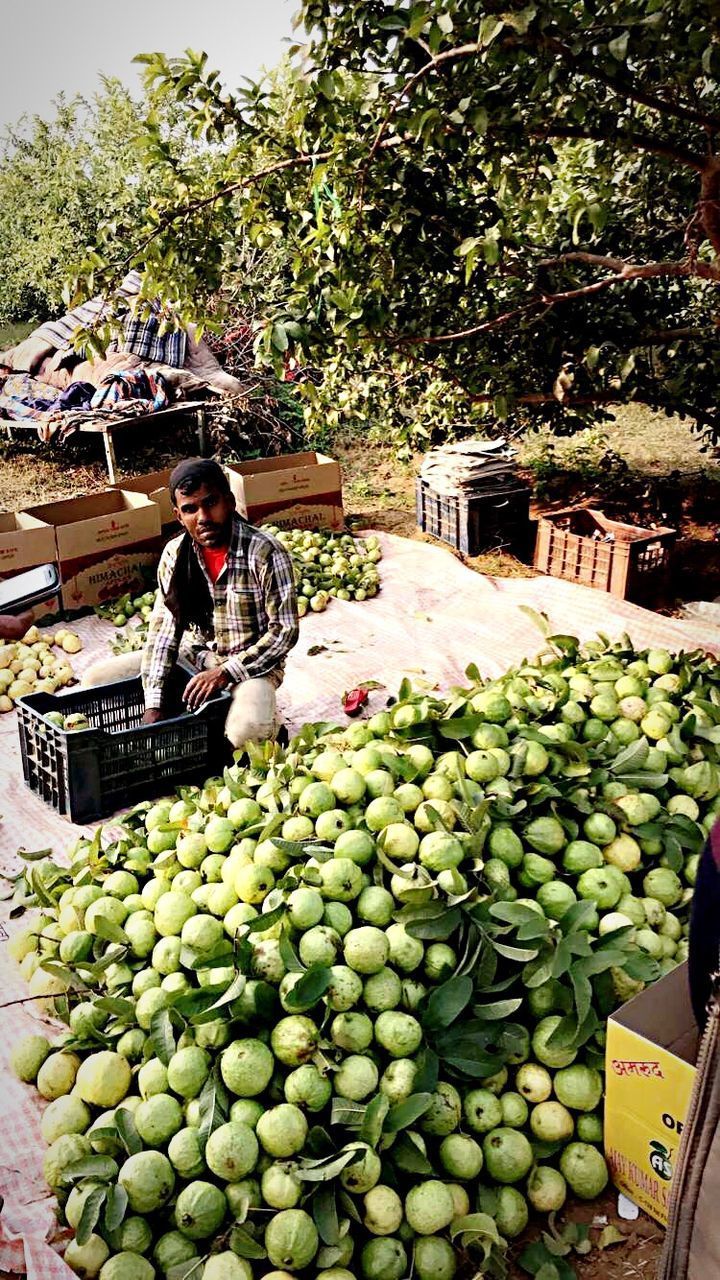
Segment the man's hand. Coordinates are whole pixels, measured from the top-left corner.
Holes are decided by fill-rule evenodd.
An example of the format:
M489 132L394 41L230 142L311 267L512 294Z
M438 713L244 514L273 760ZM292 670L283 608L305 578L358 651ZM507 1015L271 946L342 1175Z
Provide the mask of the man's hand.
M226 672L222 667L216 667L198 673L191 678L183 694L183 699L190 711L195 711L207 700L226 687L230 682Z
M164 713L161 709L155 708L151 708L146 710L142 718L141 724L146 725L150 725L158 723L165 718Z
M13 641L20 641L28 630L32 623L32 612L27 612L19 616L9 615L0 615L0 640Z

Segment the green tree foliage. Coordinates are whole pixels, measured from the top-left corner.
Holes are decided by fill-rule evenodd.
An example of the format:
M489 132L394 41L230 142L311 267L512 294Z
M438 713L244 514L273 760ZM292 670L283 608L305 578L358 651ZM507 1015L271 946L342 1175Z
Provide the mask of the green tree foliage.
M3 263L3 287L0 293L0 321L44 319L61 307L63 283L75 264L94 246L101 222L114 239L114 253L119 257L128 252L147 193L146 175L135 151L144 113L118 81L105 79L102 91L90 101L80 98L57 100L54 118L46 122L38 117L21 120L0 142L0 258Z
M397 409L416 408L406 432L488 412L499 420L530 410L571 428L612 400L636 397L694 414L705 430L720 432L712 364L716 330L713 313L720 268L720 106L717 82L720 54L710 0L552 0L502 5L471 0L304 0L298 19L303 38L280 75L230 95L200 56L143 55L155 102L174 102L199 151L183 164L154 114L148 119L147 152L162 179L148 207L136 250L153 286L161 271L189 310L218 291L239 244L284 250L285 289L267 309L256 343L261 359L279 359L291 345L327 374L314 412L331 421L367 413L397 425Z

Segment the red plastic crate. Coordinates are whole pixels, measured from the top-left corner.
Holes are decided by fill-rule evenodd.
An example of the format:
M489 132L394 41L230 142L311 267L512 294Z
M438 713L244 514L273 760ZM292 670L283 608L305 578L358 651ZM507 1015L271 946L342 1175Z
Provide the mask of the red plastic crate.
M645 604L655 603L667 587L673 547L677 534L674 529L663 527L651 530L611 520L598 509L583 507L570 507L539 515L534 565L540 572L606 591L619 598Z

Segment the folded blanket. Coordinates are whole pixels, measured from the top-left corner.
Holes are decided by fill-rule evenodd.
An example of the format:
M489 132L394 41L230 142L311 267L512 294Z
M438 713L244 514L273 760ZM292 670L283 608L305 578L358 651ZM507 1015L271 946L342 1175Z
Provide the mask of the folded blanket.
M32 337L46 342L55 349L62 349L70 346L76 332L82 328L90 328L110 314L114 300L98 296L77 306L63 316L39 326L34 332ZM117 290L116 298L126 299L138 295L141 283L141 277L139 271L134 270L128 273Z
M139 399L151 402L155 412L168 406L170 399L165 381L162 375L141 369L130 371L117 371L109 374L104 378L102 386L92 395L91 408L105 407L124 401Z

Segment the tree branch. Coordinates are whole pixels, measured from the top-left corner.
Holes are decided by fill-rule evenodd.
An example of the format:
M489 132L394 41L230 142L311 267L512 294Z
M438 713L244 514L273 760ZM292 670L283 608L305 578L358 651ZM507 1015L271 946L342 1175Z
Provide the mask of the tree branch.
M697 277L720 282L720 265L687 261L638 264L628 263L621 259L582 251L572 251L554 258L542 260L537 266L541 269L576 262L605 267L612 273L586 285L561 292L543 292L517 307L480 324L463 330L441 335L396 337L389 339L393 345L407 346L422 345L438 345L457 341L478 335L500 327L519 317L529 317L540 311L581 297L590 296L623 281L654 278Z
M250 186L276 173L295 167L303 167L329 158L333 153L329 150L311 154L303 153L275 163L219 190L210 196L197 199L175 209L166 215L155 229L121 262L120 267L126 267L172 222L216 203L224 198Z
M715 131L720 131L720 118L666 100L632 82L625 82L605 72L594 63L589 67L562 41L551 37L542 40L542 44L551 51L559 55L577 72L599 82L618 96L645 106L662 114Z
M543 260L538 264L542 269L574 262L578 262L605 267L613 271L614 275L606 278L609 284L617 280L640 279L660 277L697 277L720 282L720 265L713 263L694 262L690 260L633 264L620 259L584 251L570 251L555 258ZM570 295L550 295L555 300L561 300ZM582 291L594 289L596 285L584 286Z
M526 405L539 405L549 403L556 404L563 408L583 407L598 404L621 403L623 398L616 391L612 392L571 396L564 396L561 402L553 392L531 392L512 397L513 404ZM496 396L491 393L478 393L466 392L470 400L476 403L492 403Z
M447 334L432 336L421 336L393 337L388 335L389 341L394 345L436 345L461 340L499 327L514 319L531 314L536 311L544 309L547 305L544 299L538 297L514 309L473 327Z
M362 204L362 196L367 171L381 145L388 127L395 116L404 97L428 74L443 65L475 55L481 49L478 41L447 50L431 58L413 75L404 84L391 103L387 113L380 125L359 176L359 188L360 204Z
M546 140L552 138L590 140L628 146L667 158L703 173L706 167L706 159L671 143L656 139L650 135L636 134L613 133L597 128L590 128L583 126L551 125L546 129L533 132L531 136Z
M696 327L688 326L675 329L660 330L644 333L636 340L638 345L663 345L679 341L711 341L717 344L719 335L717 327Z
M720 257L720 159L714 156L708 158L701 177L700 198L697 211L699 222L712 246L717 257Z

